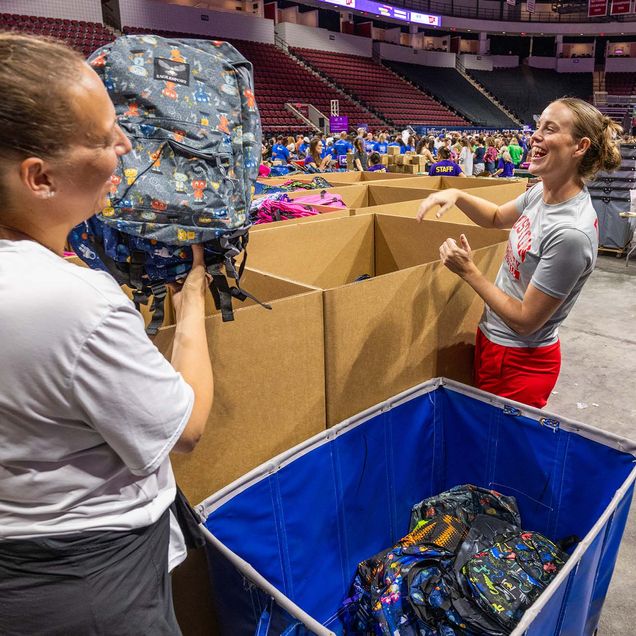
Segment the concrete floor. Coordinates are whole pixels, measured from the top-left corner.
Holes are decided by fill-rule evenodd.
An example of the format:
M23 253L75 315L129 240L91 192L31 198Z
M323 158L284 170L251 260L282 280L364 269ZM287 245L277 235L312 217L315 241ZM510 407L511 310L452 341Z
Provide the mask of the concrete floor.
M587 282L575 306L560 329L563 362L560 378L546 408L547 411L610 431L636 441L636 258L625 268L625 260L610 256L599 256L595 271ZM632 507L598 630L599 636L633 636L636 632L636 502Z

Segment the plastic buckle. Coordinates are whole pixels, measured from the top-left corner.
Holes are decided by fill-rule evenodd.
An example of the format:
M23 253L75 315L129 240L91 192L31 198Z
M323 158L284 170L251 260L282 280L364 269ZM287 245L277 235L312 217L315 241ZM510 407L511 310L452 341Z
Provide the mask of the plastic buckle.
M547 418L543 417L539 421L541 425L551 429L555 432L560 429L560 421L555 419Z

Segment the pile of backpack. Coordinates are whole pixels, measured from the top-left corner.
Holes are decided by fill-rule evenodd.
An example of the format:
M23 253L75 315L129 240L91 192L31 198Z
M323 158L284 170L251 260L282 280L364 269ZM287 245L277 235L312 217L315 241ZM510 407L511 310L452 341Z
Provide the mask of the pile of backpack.
M504 636L513 630L526 610L556 576L569 556L564 550L539 533L523 530L515 498L471 485L462 485L414 505L411 514L409 533L396 544L359 564L349 597L344 601L341 614L347 634L394 636Z
M328 181L322 177L314 177L311 182L307 182L291 179L281 184L272 185L257 181L254 185L254 194L255 196L303 190L321 190L333 187Z
M342 208L347 207L339 194L330 194L322 190L319 194L302 196L292 200L287 193L277 193L264 196L252 201L250 212L250 219L253 225L268 223L317 215L321 213L314 205L328 206L334 208Z

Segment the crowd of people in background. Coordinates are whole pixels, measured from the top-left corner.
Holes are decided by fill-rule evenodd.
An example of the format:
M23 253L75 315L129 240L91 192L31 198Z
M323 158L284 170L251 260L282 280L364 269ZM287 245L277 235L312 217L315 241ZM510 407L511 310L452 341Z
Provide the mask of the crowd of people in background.
M262 159L264 173L272 165L292 165L308 172L327 172L337 170L386 171L387 167L382 160L382 156L387 154L392 146L399 147L399 154L413 153L425 157L425 172L432 176L489 176L514 177L514 171L525 167L529 158L531 132L507 131L491 132L455 131L424 135L417 135L408 130L401 133L378 132L373 133L359 127L354 133L342 132L334 137L319 132L312 138L299 134L295 136L278 135L263 142Z

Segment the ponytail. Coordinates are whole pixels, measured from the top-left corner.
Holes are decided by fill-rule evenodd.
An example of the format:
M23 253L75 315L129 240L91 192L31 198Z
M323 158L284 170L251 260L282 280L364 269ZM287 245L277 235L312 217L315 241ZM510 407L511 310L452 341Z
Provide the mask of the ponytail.
M582 179L591 179L600 171L613 171L619 168L621 164L620 143L619 138L623 131L621 127L610 118L605 116L592 105L578 98L563 98L556 101L569 108L573 115L572 135L577 142L586 137L590 140L590 145L579 164L578 173Z

